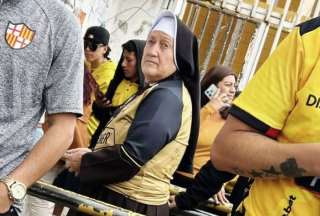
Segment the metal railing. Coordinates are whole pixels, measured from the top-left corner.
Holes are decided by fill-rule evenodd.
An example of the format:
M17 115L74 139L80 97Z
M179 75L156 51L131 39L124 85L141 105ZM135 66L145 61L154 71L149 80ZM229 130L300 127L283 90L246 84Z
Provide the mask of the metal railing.
M85 213L89 215L96 216L142 216L142 214L137 213L94 199L69 191L63 189L41 181L38 181L31 186L28 190L28 194L45 200L53 202L79 212ZM170 211L170 215L177 216L219 216L215 212L227 213L231 213L232 206L228 206L220 205L215 204L211 198L207 202L201 205L197 208L192 210L187 210L173 209ZM185 190L185 189L172 185L170 187L170 194L176 194Z
M31 186L28 190L28 194L46 200L68 207L71 209L90 215L97 216L142 216L142 215L113 205L100 201L69 191L65 190L43 182L39 181Z
M291 0L285 0L282 2L283 6L279 7L279 1L271 0L265 1L253 0L255 1L243 0L213 0L209 1L193 0L186 0L185 8L184 21L197 35L200 48L199 56L201 72L204 72L211 67L217 64L225 65L232 68L242 76L239 85L240 91L244 88L257 69L279 44L280 40L286 36L296 25L310 16L314 17L319 15L320 7L320 1L315 1L299 0L299 2ZM309 7L314 6L307 13L304 7L307 3ZM294 4L295 11L292 10Z

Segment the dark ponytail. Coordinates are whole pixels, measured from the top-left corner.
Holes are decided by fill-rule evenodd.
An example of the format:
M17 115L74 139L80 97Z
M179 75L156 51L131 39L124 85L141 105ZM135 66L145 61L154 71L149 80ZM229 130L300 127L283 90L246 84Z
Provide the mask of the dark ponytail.
M110 55L111 49L108 45L107 47L107 50L105 54L104 53L104 58L107 58L105 59L110 60L109 53Z

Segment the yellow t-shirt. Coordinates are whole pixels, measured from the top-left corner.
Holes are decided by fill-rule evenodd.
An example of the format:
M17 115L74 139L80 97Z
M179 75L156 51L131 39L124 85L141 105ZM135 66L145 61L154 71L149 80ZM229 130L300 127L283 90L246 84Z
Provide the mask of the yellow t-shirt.
M110 83L114 76L116 68L116 65L110 60L103 62L98 68L92 69L92 75L95 80L97 83L100 91L104 94L105 94L108 88ZM89 120L87 128L88 128L89 136L90 137L93 135L99 124L99 121L92 115Z
M110 60L107 60L94 69L92 69L92 75L97 83L100 91L104 94L105 94L107 90L110 83L114 76L116 68L116 64Z
M119 106L123 104L126 101L133 95L138 91L138 84L134 82L129 81L125 79L123 79L117 87L114 95L112 99L112 105L115 106Z
M112 100L112 105L115 106L119 106L123 104L126 101L133 95L138 91L138 84L124 79L120 83L117 87L113 97ZM88 125L89 133L90 133L90 137L93 135L99 124L99 121L93 116L91 116L90 121ZM91 126L90 124L91 121Z
M231 114L252 126L256 126L253 119L263 123L273 129L263 132L272 136L283 143L320 143L320 71L320 46L318 43L320 36L320 28L316 28L320 23L318 20L314 20L293 30L261 67L243 92L234 103L236 109L240 108L237 115L231 110ZM320 198L313 193L295 184L294 179L284 179L270 180L257 178L251 188L249 195L244 202L245 216L279 216L286 215L290 216L313 215L320 215ZM278 133L268 133L271 131L278 131Z

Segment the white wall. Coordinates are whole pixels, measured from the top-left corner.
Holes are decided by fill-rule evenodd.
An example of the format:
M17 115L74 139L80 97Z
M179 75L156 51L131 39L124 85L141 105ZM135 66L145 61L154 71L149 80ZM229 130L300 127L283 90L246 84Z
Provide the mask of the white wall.
M121 45L130 39L146 39L148 32L153 21L161 11L166 8L168 4L168 0L97 0L78 0L76 7L84 11L87 15L83 25L84 32L89 27L95 25L101 25L107 28L110 33L110 46L112 50L111 55L112 59L117 61L122 53Z

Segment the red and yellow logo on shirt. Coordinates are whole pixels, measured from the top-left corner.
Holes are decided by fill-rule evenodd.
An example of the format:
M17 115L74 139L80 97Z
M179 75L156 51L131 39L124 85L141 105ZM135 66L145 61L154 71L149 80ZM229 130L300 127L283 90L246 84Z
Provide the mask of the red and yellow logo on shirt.
M35 32L26 25L24 23L18 24L16 24L9 22L6 31L6 41L9 46L14 49L20 49L24 48L30 44L34 38Z

